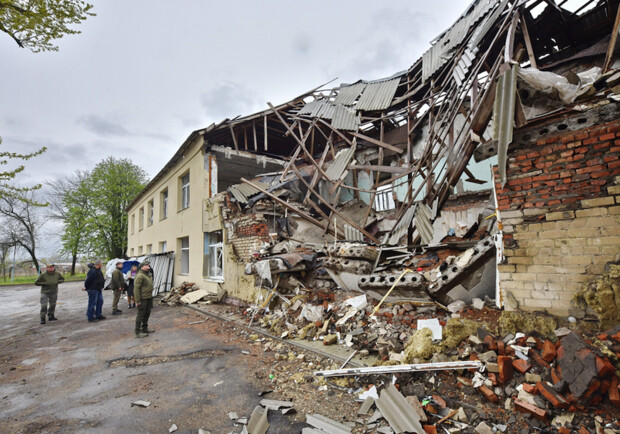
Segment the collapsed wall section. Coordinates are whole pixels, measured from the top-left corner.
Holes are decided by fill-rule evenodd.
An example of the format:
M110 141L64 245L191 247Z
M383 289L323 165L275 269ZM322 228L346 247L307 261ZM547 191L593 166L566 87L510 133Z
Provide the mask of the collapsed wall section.
M571 300L583 282L590 280L603 273L606 262L615 260L620 252L620 120L607 120L601 115L598 123L567 131L569 122L557 122L549 128L533 127L520 132L510 148L507 171L507 182L503 188L497 184L497 195L504 232L506 262L498 266L500 282L507 309L543 309L565 316L571 306ZM618 105L613 103L603 111L618 113ZM537 139L528 138L546 133L545 137Z

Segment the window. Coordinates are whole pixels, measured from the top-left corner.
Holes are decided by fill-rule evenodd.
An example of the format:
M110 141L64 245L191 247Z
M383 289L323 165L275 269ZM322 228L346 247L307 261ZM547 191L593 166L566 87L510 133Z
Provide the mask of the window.
M134 255L134 248L131 248L130 251L130 257L133 257Z
M131 234L134 234L135 232L135 222L136 218L135 213L131 215Z
M395 208L395 203L393 197L393 192L392 185L391 184L382 186L377 189L373 207L377 211L385 211L390 210Z
M189 274L189 237L184 237L179 239L181 255L180 256L180 266L181 274Z
M168 190L167 188L161 192L160 195L160 219L166 219L168 216Z
M144 218L145 216L144 207L141 207L139 211L139 229L140 231L144 229Z
M180 178L180 192L179 196L180 200L179 207L181 211L189 207L190 203L190 176L189 172Z
M150 226L153 224L154 220L154 201L152 198L148 203L148 216L147 225Z
M144 247L140 246L138 248L138 256L142 256L143 252L143 248Z
M146 254L151 254L152 252L152 244L148 244L146 247Z
M165 241L163 241L159 243L160 245L160 251L161 253L165 253L167 250L167 242Z
M223 246L222 231L216 231L212 232L204 233L203 277L210 279L218 280L222 281L224 276L223 273Z

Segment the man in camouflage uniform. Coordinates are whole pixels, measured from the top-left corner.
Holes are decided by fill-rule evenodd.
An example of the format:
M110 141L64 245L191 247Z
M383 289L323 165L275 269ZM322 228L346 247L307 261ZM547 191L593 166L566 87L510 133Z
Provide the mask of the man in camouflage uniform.
M155 331L148 328L148 322L153 304L152 294L153 292L153 278L149 272L150 264L147 260L139 264L139 271L134 280L134 294L137 311L135 326L135 338L144 338Z
M35 285L41 286L41 292L40 301L41 305L40 316L40 323L45 325L47 315L50 322L58 319L54 316L58 291L58 284L63 283L65 278L60 273L56 272L54 264L49 264L45 273L41 273L35 282Z
M113 272L111 278L110 288L113 290L112 315L117 315L122 313L122 311L118 309L118 304L120 297L121 292L124 290L125 282L124 276L121 270L124 262L120 261L116 263L116 268Z

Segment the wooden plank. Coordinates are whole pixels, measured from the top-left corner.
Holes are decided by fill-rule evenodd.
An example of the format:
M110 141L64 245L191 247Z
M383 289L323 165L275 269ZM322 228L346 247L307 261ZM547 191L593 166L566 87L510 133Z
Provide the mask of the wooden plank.
M321 158L318 164L322 167L323 165L328 152L329 145L329 141L324 150ZM319 179L320 175L318 171L318 170L314 172L313 178L310 185L311 185L312 190L314 188ZM308 199L310 196L311 192L309 189L304 199L304 201Z
M267 151L268 149L268 136L267 119L267 115L264 115L264 150Z
M283 206L300 215L304 219L311 223L312 223L321 228L325 228L325 224L315 219L301 210L287 202L281 199L275 195L265 190L261 187L250 181L242 177L241 181L253 187L262 193L268 196L275 201Z
M537 66L536 57L532 45L526 21L526 16L522 15L520 20L521 26L522 31L531 67L536 68L537 70Z
M396 174L404 173L407 169L406 167L398 166L373 165L350 165L348 169L361 170L369 170L387 173L391 173Z
M511 25L508 30L504 52L504 61L509 62L513 60L514 54L514 44L516 29L519 19L519 13L518 11L514 14Z
M391 145L379 140L374 139L365 135L356 132L352 132L351 134L356 137L367 141L376 145L392 151L398 153L396 154L401 154L405 151L404 150L395 146Z
M233 139L234 146L236 151L239 151L238 143L236 137L232 124L229 124L230 131Z
M316 196L321 199L330 210L331 212L341 218L349 224L364 234L367 238L376 243L379 244L379 240L362 228L357 224L334 208L333 206L323 200L319 194L313 190L312 193ZM301 174L294 165L291 169L295 172L298 177L307 188L310 188L309 184L305 180Z
M615 20L611 35L611 39L603 67L602 73L606 73L609 69L611 62L614 53L618 35L620 22L620 5L617 11Z
M243 128L244 136L244 147L247 152L248 149L248 143L247 132L247 128L245 127Z
M252 125L253 131L254 145L254 149L256 153L258 150L258 148L257 135L255 122L253 120Z

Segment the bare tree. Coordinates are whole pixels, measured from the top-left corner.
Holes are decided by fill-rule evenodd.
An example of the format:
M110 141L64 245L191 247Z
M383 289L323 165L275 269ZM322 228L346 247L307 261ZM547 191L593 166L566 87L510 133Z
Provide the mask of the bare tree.
M36 269L39 270L39 262L36 255L37 250L39 233L44 223L41 213L41 207L34 198L34 194L31 192L26 195L25 200L15 197L4 197L0 198L0 216L4 217L4 223L1 228L2 234L2 238L7 240L14 245L24 249L29 255Z

